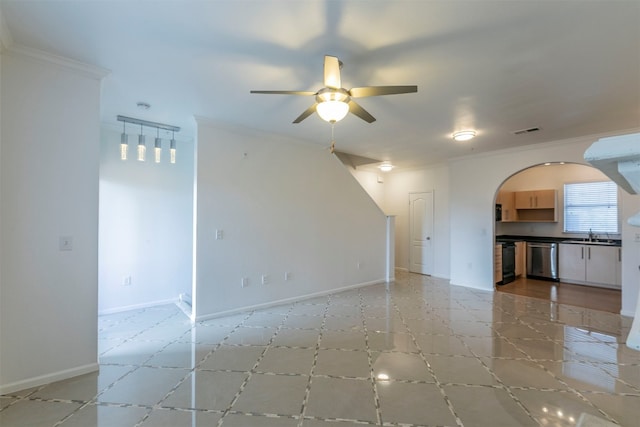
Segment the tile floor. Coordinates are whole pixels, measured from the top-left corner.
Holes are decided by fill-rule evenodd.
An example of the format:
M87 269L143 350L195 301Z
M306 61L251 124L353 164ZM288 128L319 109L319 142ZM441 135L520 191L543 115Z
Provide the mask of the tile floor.
M583 412L623 426L639 426L640 414L640 354L623 345L631 323L618 315L499 292L493 293L447 285L446 281L401 272L392 286L378 285L191 325L184 315L172 305L100 317L99 342L100 372L0 397L0 426L101 426L193 426L280 426L331 427L372 425L403 426L574 426Z

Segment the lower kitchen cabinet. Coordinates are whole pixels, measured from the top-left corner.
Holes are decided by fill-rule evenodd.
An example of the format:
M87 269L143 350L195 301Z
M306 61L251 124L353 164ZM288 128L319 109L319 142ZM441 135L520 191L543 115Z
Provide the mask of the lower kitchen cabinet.
M495 245L494 262L494 275L495 279L494 279L497 284L503 282L502 261L502 245L500 244Z
M515 276L520 277L524 275L526 271L526 241L519 241L515 243Z
M620 288L621 248L614 246L582 245L578 244L559 244L559 275L560 281L571 283L582 284L612 288Z

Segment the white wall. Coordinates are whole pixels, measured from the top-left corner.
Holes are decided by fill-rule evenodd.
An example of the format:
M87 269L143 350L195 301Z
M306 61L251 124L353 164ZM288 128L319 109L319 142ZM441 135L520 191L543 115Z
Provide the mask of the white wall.
M379 207L382 211L386 212L385 187L384 182L386 179L386 173L381 172L379 173L357 169L345 165L350 172Z
M0 207L1 258L0 263L0 345L3 351L0 366L0 394L76 375L97 369L97 288L99 121L100 71L43 56L32 56L13 50L2 56L1 88ZM72 251L59 251L60 236L72 237Z
M153 162L153 147L156 134L155 129L144 128L147 146L147 160L143 162L136 161L136 145L140 127L130 125L125 128L129 136L129 156L125 162L120 159L120 135L123 130L104 126L101 133L100 174L99 279L99 310L100 314L176 301L180 294L191 294L192 278L194 149L193 141L188 140L177 140L177 163L170 164L168 149L171 133L161 132L160 136L163 140L163 157L161 163ZM131 276L131 286L123 286L123 278Z
M434 258L434 276L445 278L450 278L450 260L449 199L450 195L449 182L449 171L447 165L438 165L421 170L415 170L392 172L385 176L385 211L390 215L396 215L396 244L395 249L396 267L405 270L409 269L409 193L434 191L434 234L433 238Z
M196 287L194 303L197 319L254 306L337 290L342 288L385 281L385 267L386 217L337 158L322 150L278 136L261 134L231 128L198 118L197 161ZM263 273L269 275L269 285L260 284ZM215 240L215 230L223 230L223 239ZM241 288L242 277L249 278L249 286ZM284 281L285 272L291 272L291 280Z
M566 141L561 141L519 149L491 153L458 159L451 162L450 174L451 180L451 284L467 286L489 290L493 290L493 232L494 228L493 207L495 192L506 178L525 168L546 162L567 162L584 163L583 154L590 145L603 135L598 135ZM633 231L632 227L623 227L622 313L629 315L633 314L640 282L639 263L634 251L625 249L634 247L630 243ZM624 215L640 210L640 197L621 193Z
M3 245L1 244L4 240L2 233L3 225L3 217L1 205L2 205L2 190L3 186L2 175L3 177L2 169L3 147L2 116L2 63L3 53L5 48L2 33L4 32L6 24L5 24L1 9L0 8L0 310L2 309L3 303L2 279L3 275L2 264L3 264L1 260L4 259L3 252ZM2 358L3 351L2 328L0 323L0 371L1 371L3 364L3 356ZM3 381L0 374L0 388L2 387ZM0 322L3 320L0 314ZM0 389L0 395L3 393Z
M631 195L621 190L622 201L622 297L622 302L621 313L632 318L635 314L638 297L640 290L640 241L635 238L636 234L640 232L640 228L631 226L627 222L628 218L640 211L640 195Z

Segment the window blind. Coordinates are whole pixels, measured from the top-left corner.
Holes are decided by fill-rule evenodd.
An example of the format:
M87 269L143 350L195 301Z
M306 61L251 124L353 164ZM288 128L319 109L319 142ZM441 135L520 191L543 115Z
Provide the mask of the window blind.
M611 181L599 182L569 183L564 185L564 231L571 233L606 233L615 234L619 233L618 208L618 193L616 184Z

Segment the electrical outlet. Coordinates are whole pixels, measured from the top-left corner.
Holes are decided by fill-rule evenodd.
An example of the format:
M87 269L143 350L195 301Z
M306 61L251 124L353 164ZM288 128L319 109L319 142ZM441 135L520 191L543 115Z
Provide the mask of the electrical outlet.
M123 278L122 282L123 286L131 286L132 284L132 277L129 275L124 277Z
M358 261L356 265L358 270L360 270L363 266L363 262L359 261Z
M284 280L287 281L291 280L292 276L291 272L285 272L284 275Z
M218 240L222 240L224 236L223 230L222 229L219 229L215 230L215 239Z
M241 287L244 288L248 286L249 284L249 279L247 277L243 277L241 280Z
M262 276L262 284L264 285L269 284L269 275L265 274L263 275Z

